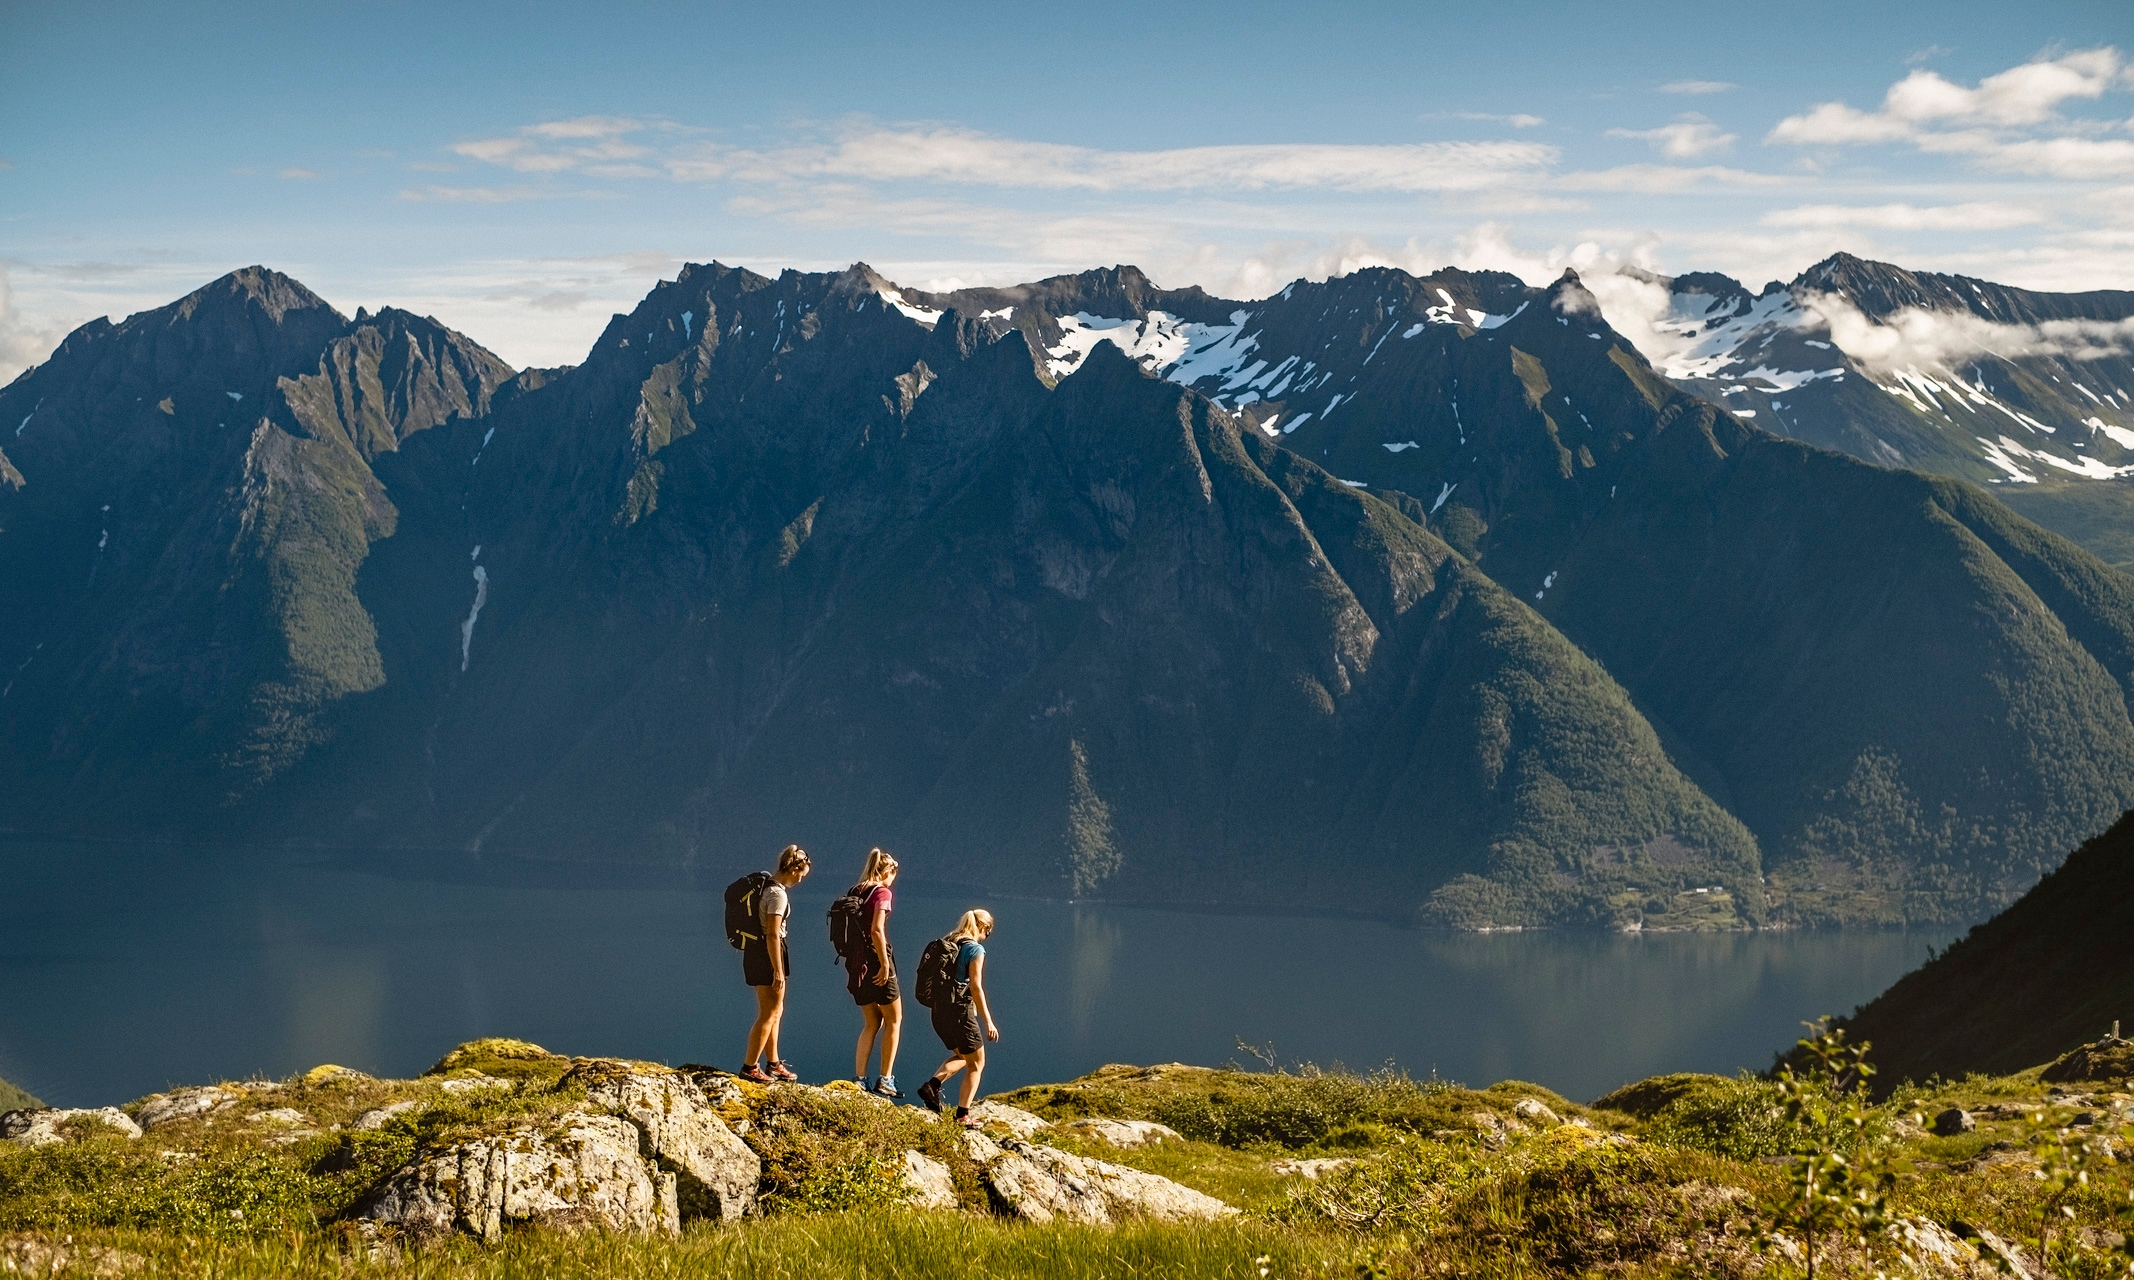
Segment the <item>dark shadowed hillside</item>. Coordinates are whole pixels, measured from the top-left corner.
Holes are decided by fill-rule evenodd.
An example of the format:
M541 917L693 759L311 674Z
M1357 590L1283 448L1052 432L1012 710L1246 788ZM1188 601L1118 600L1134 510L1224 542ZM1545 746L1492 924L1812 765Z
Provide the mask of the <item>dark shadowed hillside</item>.
M2134 1031L2134 950L2127 938L2134 917L2134 813L2083 846L2019 900L1852 1015L1846 1025L1855 1038L1868 1040L1885 1079L1958 1078L1969 1072L2008 1073L2046 1062L2107 1032L2115 1021Z

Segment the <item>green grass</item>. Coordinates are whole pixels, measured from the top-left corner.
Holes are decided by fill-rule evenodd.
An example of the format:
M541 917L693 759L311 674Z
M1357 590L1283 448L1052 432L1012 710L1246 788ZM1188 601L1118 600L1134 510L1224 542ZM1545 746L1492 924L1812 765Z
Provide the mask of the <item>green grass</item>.
M1052 1280L1119 1280L1123 1277L1257 1279L1263 1273L1284 1277L1344 1277L1376 1255L1368 1242L1333 1234L1300 1232L1257 1221L1179 1226L1133 1225L1110 1229L1064 1226L1033 1227L972 1216L891 1212L757 1219L732 1228L693 1227L677 1240L606 1235L516 1234L492 1250L458 1240L391 1259L344 1253L333 1238L311 1233L243 1240L120 1231L78 1236L78 1245L113 1247L142 1259L141 1276L212 1276L230 1280L302 1277L342 1280L351 1275L439 1277L467 1280L532 1276L613 1280L638 1277L745 1276L753 1280L817 1280L828 1276L873 1280L970 1280L974 1277L1042 1276Z
M61 1143L27 1150L0 1143L0 1250L71 1248L83 1268L113 1255L144 1276L402 1276L465 1280L494 1276L1241 1277L1499 1277L1795 1275L1783 1260L1758 1249L1788 1195L1783 1159L1803 1137L1779 1119L1775 1087L1759 1078L1680 1074L1637 1082L1584 1107L1518 1080L1478 1089L1397 1074L1110 1066L1077 1080L1000 1096L1060 1121L1088 1115L1159 1120L1187 1136L1124 1152L1056 1126L1036 1140L1173 1179L1226 1201L1242 1212L1215 1224L1126 1223L1114 1228L1020 1224L993 1215L977 1172L948 1126L838 1090L748 1086L733 1104L766 1168L759 1215L729 1227L694 1222L676 1239L517 1228L492 1248L458 1237L372 1247L347 1219L362 1195L423 1148L548 1116L583 1101L568 1063L528 1045L489 1041L462 1047L420 1081L388 1081L323 1069L271 1086L251 1085L230 1110L159 1127L137 1141L83 1122ZM2127 1082L2048 1087L2035 1068L2015 1075L1897 1085L1847 1147L1854 1161L1891 1170L1891 1214L1986 1229L2011 1238L2037 1234L2049 1190L2021 1155L2083 1111L2134 1110ZM2100 1162L2068 1204L2051 1258L2056 1275L2091 1280L2125 1273L2098 1233L2134 1229L2134 1166ZM964 1212L919 1213L895 1203L894 1152L914 1147L951 1163ZM1899 1242L1878 1236L1830 1255L1831 1276L1902 1272ZM411 1097L430 1103L368 1132L348 1128L365 1109ZM516 1087L445 1090L444 1080L471 1080L474 1063L513 1069ZM1951 1105L1974 1112L1976 1132L1937 1138L1924 1127ZM302 1111L314 1133L277 1143L290 1130L248 1118L283 1106ZM1274 1169L1277 1158L1347 1156L1315 1181Z

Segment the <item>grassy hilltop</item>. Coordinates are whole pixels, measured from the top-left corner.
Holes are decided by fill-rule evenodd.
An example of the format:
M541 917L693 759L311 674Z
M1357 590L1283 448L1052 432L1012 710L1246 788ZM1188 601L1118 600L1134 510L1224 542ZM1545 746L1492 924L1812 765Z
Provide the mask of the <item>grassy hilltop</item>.
M1885 1174L1888 1227L1822 1228L1817 1274L1991 1275L1995 1256L2027 1267L2041 1229L2055 1275L2123 1276L2134 1177L2107 1152L2128 1153L2129 1079L2046 1082L2040 1070L1900 1087L1878 1105L1825 1084L1794 1096L1836 1111L1827 1124L1788 1116L1786 1089L1769 1080L1676 1074L1638 1082L1584 1106L1517 1080L1479 1089L1396 1074L1119 1066L998 1096L981 1143L909 1107L892 1107L845 1087L743 1086L708 1070L568 1059L512 1042L476 1042L415 1081L380 1080L338 1068L144 1099L124 1109L147 1128L139 1138L86 1114L66 1118L44 1146L0 1142L0 1267L106 1275L332 1276L697 1275L906 1277L1799 1275L1805 1258L1790 1161L1815 1150ZM588 1067L698 1078L762 1165L754 1210L738 1222L687 1221L678 1235L511 1225L486 1245L467 1233L381 1233L349 1221L383 1177L417 1158L587 1106L601 1076ZM1109 1225L1017 1220L998 1169L981 1178L980 1147L1156 1175L1236 1207L1208 1222L1125 1213ZM919 1152L945 1170L934 1210L915 1208L899 1152ZM1163 1126L1146 1146L1118 1146L1090 1117ZM2084 1185L2057 1182L2088 1139ZM1954 1107L1973 1127L1940 1121Z

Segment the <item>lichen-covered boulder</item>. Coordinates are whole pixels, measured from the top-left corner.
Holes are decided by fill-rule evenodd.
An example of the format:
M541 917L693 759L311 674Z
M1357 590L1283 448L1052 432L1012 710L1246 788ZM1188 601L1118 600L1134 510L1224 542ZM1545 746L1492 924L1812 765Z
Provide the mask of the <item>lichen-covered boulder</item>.
M494 1242L508 1225L535 1224L566 1229L603 1228L621 1231L679 1231L679 1200L673 1175L658 1176L641 1154L639 1127L620 1117L569 1112L547 1126L528 1125L494 1135L470 1139L424 1154L392 1175L354 1214L416 1235L464 1232Z
M143 1129L152 1130L163 1125L223 1111L235 1106L240 1096L238 1092L219 1086L197 1086L149 1096L134 1116Z
M984 1125L1005 1127L1015 1138L1027 1140L1040 1130L1050 1127L1051 1122L1020 1108L990 1100L977 1102L971 1109L971 1114Z
M558 1090L582 1086L588 1107L626 1118L643 1131L645 1152L680 1177L685 1216L733 1221L751 1209L762 1174L761 1160L731 1129L695 1082L674 1070L648 1064L593 1059L575 1066L558 1084Z
M917 1208L936 1210L953 1210L959 1206L950 1165L915 1150L905 1150L903 1154L903 1178L907 1202Z
M358 1131L373 1131L381 1129L395 1116L427 1106L423 1099L407 1099L365 1111L354 1120L350 1127Z
M1533 1123L1552 1126L1563 1123L1561 1117L1552 1109L1538 1099L1530 1097L1520 1099L1513 1107L1513 1111L1516 1116Z
M142 1137L142 1128L117 1108L108 1107L93 1109L39 1108L9 1111L0 1115L0 1137L25 1146L42 1146L68 1141L66 1127L69 1121L86 1120L119 1132L129 1139Z
M1160 1142L1180 1140L1181 1136L1174 1130L1156 1122L1141 1120L1120 1120L1096 1117L1089 1117L1066 1122L1060 1126L1063 1130L1094 1139L1120 1149L1133 1149Z
M983 1162L982 1175L993 1194L1011 1215L1037 1223L1063 1220L1104 1226L1136 1218L1163 1221L1209 1220L1239 1212L1221 1201L1154 1174L1075 1155L1011 1137L991 1146L1000 1153ZM972 1143L974 1159L982 1148Z

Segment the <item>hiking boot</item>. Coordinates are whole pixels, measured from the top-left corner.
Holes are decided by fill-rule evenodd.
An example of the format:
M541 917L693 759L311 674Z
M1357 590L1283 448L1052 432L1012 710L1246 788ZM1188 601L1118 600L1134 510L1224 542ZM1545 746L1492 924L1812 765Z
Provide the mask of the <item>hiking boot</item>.
M775 1082L773 1077L765 1072L761 1066L751 1063L738 1073L738 1078L759 1084L767 1085Z
M982 1128L983 1122L980 1118L968 1111L964 1111L957 1118L957 1123L968 1130L978 1130Z
M799 1078L787 1062L774 1060L768 1064L769 1074L779 1080L786 1082L795 1082Z
M904 1093L896 1087L894 1075L885 1075L880 1077L870 1091L878 1096L892 1100L904 1098Z
M935 1114L943 1113L942 1094L942 1081L930 1077L917 1088L916 1094L922 1104Z

